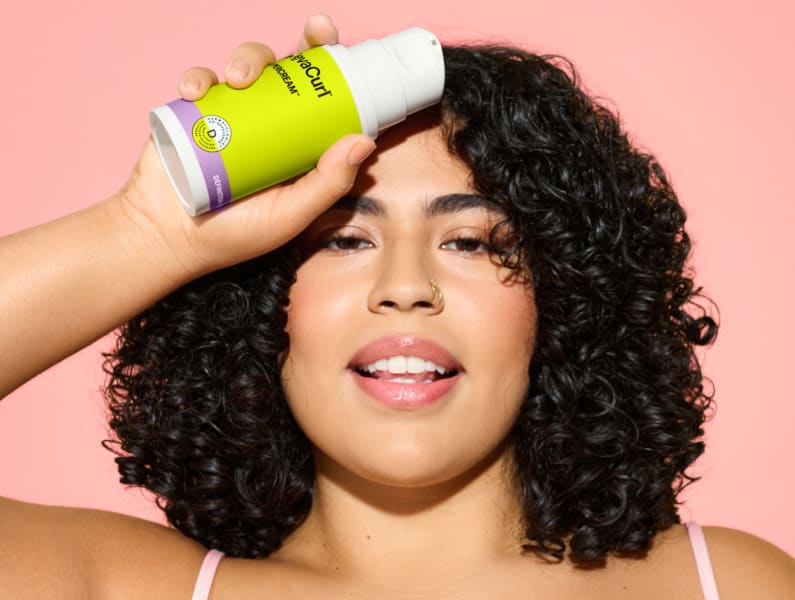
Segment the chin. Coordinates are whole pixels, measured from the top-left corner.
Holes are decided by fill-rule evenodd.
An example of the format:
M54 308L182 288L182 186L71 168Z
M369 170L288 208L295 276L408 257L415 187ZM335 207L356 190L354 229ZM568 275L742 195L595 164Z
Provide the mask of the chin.
M505 455L504 443L492 449L486 448L478 452L472 446L459 448L457 453L448 443L432 449L404 443L394 444L383 444L374 452L335 459L325 456L319 460L332 460L335 464L333 471L353 485L365 486L369 485L416 490L420 488L456 488L492 467Z

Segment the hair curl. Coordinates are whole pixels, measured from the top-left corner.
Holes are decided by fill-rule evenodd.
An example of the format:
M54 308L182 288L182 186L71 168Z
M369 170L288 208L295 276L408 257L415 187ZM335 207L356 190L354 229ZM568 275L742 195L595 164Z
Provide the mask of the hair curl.
M502 207L512 232L513 252L500 258L508 266L526 270L532 278L538 312L537 340L530 367L530 388L511 434L516 477L525 512L525 549L562 560L567 545L575 562L598 565L610 553L632 555L647 551L656 532L677 523L677 495L694 478L685 471L703 451L702 426L712 398L705 392L693 346L712 342L718 327L693 301L699 294L685 265L691 246L684 228L685 214L655 158L632 147L614 114L580 90L573 66L560 57L538 56L517 48L445 47L446 83L438 118L445 125L450 150L470 166L475 187ZM190 537L235 557L267 557L305 517L311 506L314 482L311 446L288 409L280 381L279 355L288 349L285 309L299 259L283 248L258 259L205 276L172 293L123 326L114 351L106 355L107 393L115 439L105 444L115 450L122 482L151 489L171 524Z

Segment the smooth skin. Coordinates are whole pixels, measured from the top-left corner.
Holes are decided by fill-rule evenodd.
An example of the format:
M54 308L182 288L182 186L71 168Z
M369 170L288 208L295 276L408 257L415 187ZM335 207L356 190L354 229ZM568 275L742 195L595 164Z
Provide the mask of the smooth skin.
M435 194L469 191L462 166L443 152L437 130L417 125L388 134L356 175L375 145L364 136L349 136L331 147L311 173L290 184L272 188L223 211L193 219L185 215L148 141L131 178L117 194L81 212L0 240L0 396L4 396L33 376L110 331L168 292L203 274L274 249L304 230L302 239L319 250L299 270L288 327L298 343L306 320L323 307L310 300L322 264L349 278L349 295L335 289L334 306L366 328L400 315L411 320L413 331L459 346L445 320L485 306L479 298L461 301L467 271L491 268L494 279L484 294L497 294L526 312L523 339L532 334L534 314L531 291L503 285L497 267L446 234L483 229L492 215L464 210L418 231L404 226L417 221L417 210ZM288 361L295 370L285 372L290 402L318 447L320 500L308 519L275 555L265 560L223 559L210 598L377 598L381 599L556 598L702 598L687 534L678 526L660 534L646 559L610 559L605 569L579 570L568 562L553 564L520 554L514 524L518 513L503 470L505 454L499 440L514 406L508 401L493 430L481 431L472 448L452 444L453 461L432 472L409 460L412 447L444 457L443 448L421 422L407 422L404 432L413 445L402 445L397 437L367 460L333 438L325 439L311 411L299 412L314 400L298 375L314 360L324 360L307 344L296 344ZM205 549L174 530L142 520L101 511L41 506L0 499L0 598L189 598ZM748 534L724 528L705 529L722 599L795 598L795 561L776 547ZM388 209L389 218L376 220L358 214L330 228L354 227L362 243L329 244L324 241L329 208L356 185L352 193L377 197ZM235 50L223 76L233 85L245 88L274 57L266 46L249 42ZM193 67L180 79L180 95L198 99L217 78L210 70ZM336 31L326 16L308 20L299 48L336 41ZM463 350L461 360L472 368L471 385L461 393L477 409L479 382L490 376L475 350ZM445 292L445 311L430 316L420 283L432 270ZM351 402L349 418L360 425L350 443L363 445L380 417ZM476 415L449 411L437 416L440 428L453 428ZM435 163L441 167L407 178L402 168ZM332 390L346 374L333 370L322 372ZM364 341L354 336L342 340L346 352ZM404 470L387 468L396 457L404 459ZM515 401L521 381L505 393Z

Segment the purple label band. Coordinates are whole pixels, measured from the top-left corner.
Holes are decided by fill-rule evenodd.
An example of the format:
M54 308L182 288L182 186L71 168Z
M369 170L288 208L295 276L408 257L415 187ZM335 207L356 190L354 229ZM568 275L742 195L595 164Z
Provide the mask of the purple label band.
M193 127L195 122L205 116L199 110L195 103L179 99L167 104L177 117L183 128L199 163L208 192L210 210L214 210L232 202L231 188L223 160L219 152L208 152L199 147L193 138Z

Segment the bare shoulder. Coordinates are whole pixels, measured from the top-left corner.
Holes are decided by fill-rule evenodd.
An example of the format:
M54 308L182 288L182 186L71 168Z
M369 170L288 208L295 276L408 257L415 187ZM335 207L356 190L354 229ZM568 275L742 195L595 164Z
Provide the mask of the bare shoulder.
M795 559L776 546L756 536L734 529L722 527L704 527L704 533L712 564L718 589L723 599L742 598L757 598L790 600L795 598Z
M703 527L708 550L721 600L744 600L760 598L767 600L795 600L795 560L777 547L757 537L737 530L719 527ZM704 599L704 594L690 537L685 526L676 525L657 534L653 547L643 559L628 558L613 561L602 575L607 591L590 597L628 598L653 598ZM593 592L596 578L591 577L589 583Z
M0 562L3 566L3 576L0 580L0 597L26 598L55 597L63 598L188 597L206 549L172 529L155 523L111 512L40 505L0 498Z

